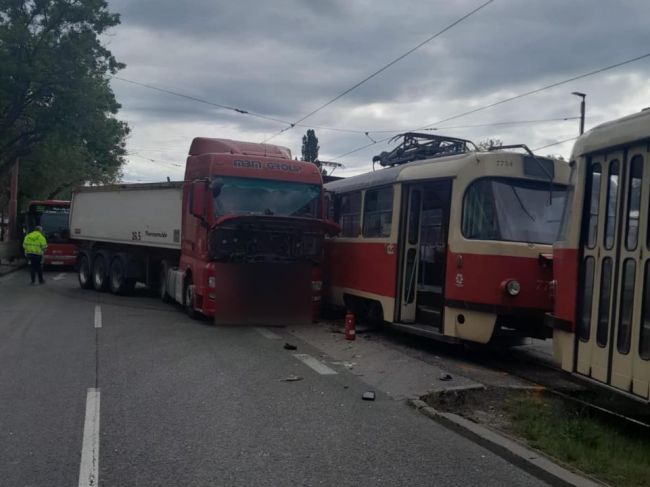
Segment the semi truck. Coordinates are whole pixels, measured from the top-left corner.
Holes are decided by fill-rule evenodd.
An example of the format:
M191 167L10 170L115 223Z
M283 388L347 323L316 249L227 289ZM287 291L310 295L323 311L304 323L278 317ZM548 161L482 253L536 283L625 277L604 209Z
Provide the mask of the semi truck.
M194 138L186 162L184 181L177 182L122 184L80 188L73 193L70 215L71 238L78 244L77 270L80 287L122 295L131 293L138 282L156 291L162 300L179 302L190 317L211 316L216 324L229 325L251 324L282 325L311 321L320 305L323 241L326 234L336 233L338 226L324 218L323 184L320 172L314 164L291 159L291 151L284 147L222 139Z

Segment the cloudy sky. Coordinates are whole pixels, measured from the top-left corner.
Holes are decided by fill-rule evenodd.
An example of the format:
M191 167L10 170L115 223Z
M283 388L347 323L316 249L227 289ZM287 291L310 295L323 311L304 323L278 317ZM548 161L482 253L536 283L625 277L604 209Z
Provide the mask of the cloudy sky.
M120 13L122 22L104 40L118 60L127 64L120 77L223 105L250 111L279 121L249 116L160 92L120 80L111 81L122 108L119 116L130 124L129 161L124 171L125 181L157 181L167 176L182 180L184 159L193 136L221 137L260 142L294 122L485 2L485 0L376 1L364 0L109 0L110 10ZM301 137L309 127L314 127L320 142L320 159L344 162L345 168L336 175L356 174L370 169L372 156L392 146L384 141L344 157L339 156L392 134L429 125L444 134L479 141L491 137L536 148L578 135L578 120L513 123L578 116L580 100L570 92L587 92L587 129L597 124L650 106L650 58L443 123L437 123L455 115L650 52L650 3L646 0L496 0L339 100L269 142L286 146L300 157ZM543 154L569 155L571 141L539 150Z

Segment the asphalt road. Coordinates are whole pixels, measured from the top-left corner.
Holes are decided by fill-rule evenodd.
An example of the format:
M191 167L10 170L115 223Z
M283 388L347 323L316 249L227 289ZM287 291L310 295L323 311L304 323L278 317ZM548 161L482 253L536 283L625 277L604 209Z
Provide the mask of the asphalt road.
M323 364L320 351L292 337L299 350L284 350L284 330L221 328L190 320L176 307L143 295L125 298L78 289L75 274L48 273L45 286L29 286L26 274L21 271L0 278L0 484L10 486L60 486L83 485L128 486L286 486L543 485L535 479L491 453L439 425L378 391L374 403L360 400L368 386L343 367ZM280 381L292 375L303 378L299 382Z

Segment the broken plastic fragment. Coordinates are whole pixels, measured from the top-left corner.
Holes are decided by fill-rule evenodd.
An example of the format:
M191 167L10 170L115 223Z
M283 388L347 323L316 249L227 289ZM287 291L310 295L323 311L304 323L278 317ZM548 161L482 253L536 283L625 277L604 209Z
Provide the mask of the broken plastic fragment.
M374 401L375 399L375 393L372 391L367 391L363 393L362 398L363 400L368 401Z
M283 379L279 379L279 381L286 382L290 382L303 380L303 378L292 374Z

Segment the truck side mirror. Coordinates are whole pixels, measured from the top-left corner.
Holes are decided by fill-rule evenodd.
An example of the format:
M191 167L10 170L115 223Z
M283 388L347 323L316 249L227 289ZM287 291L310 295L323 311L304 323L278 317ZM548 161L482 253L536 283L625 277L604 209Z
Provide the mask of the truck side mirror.
M206 183L203 181L195 181L192 185L192 191L190 201L190 213L194 216L202 219L205 218L207 204L207 198Z

